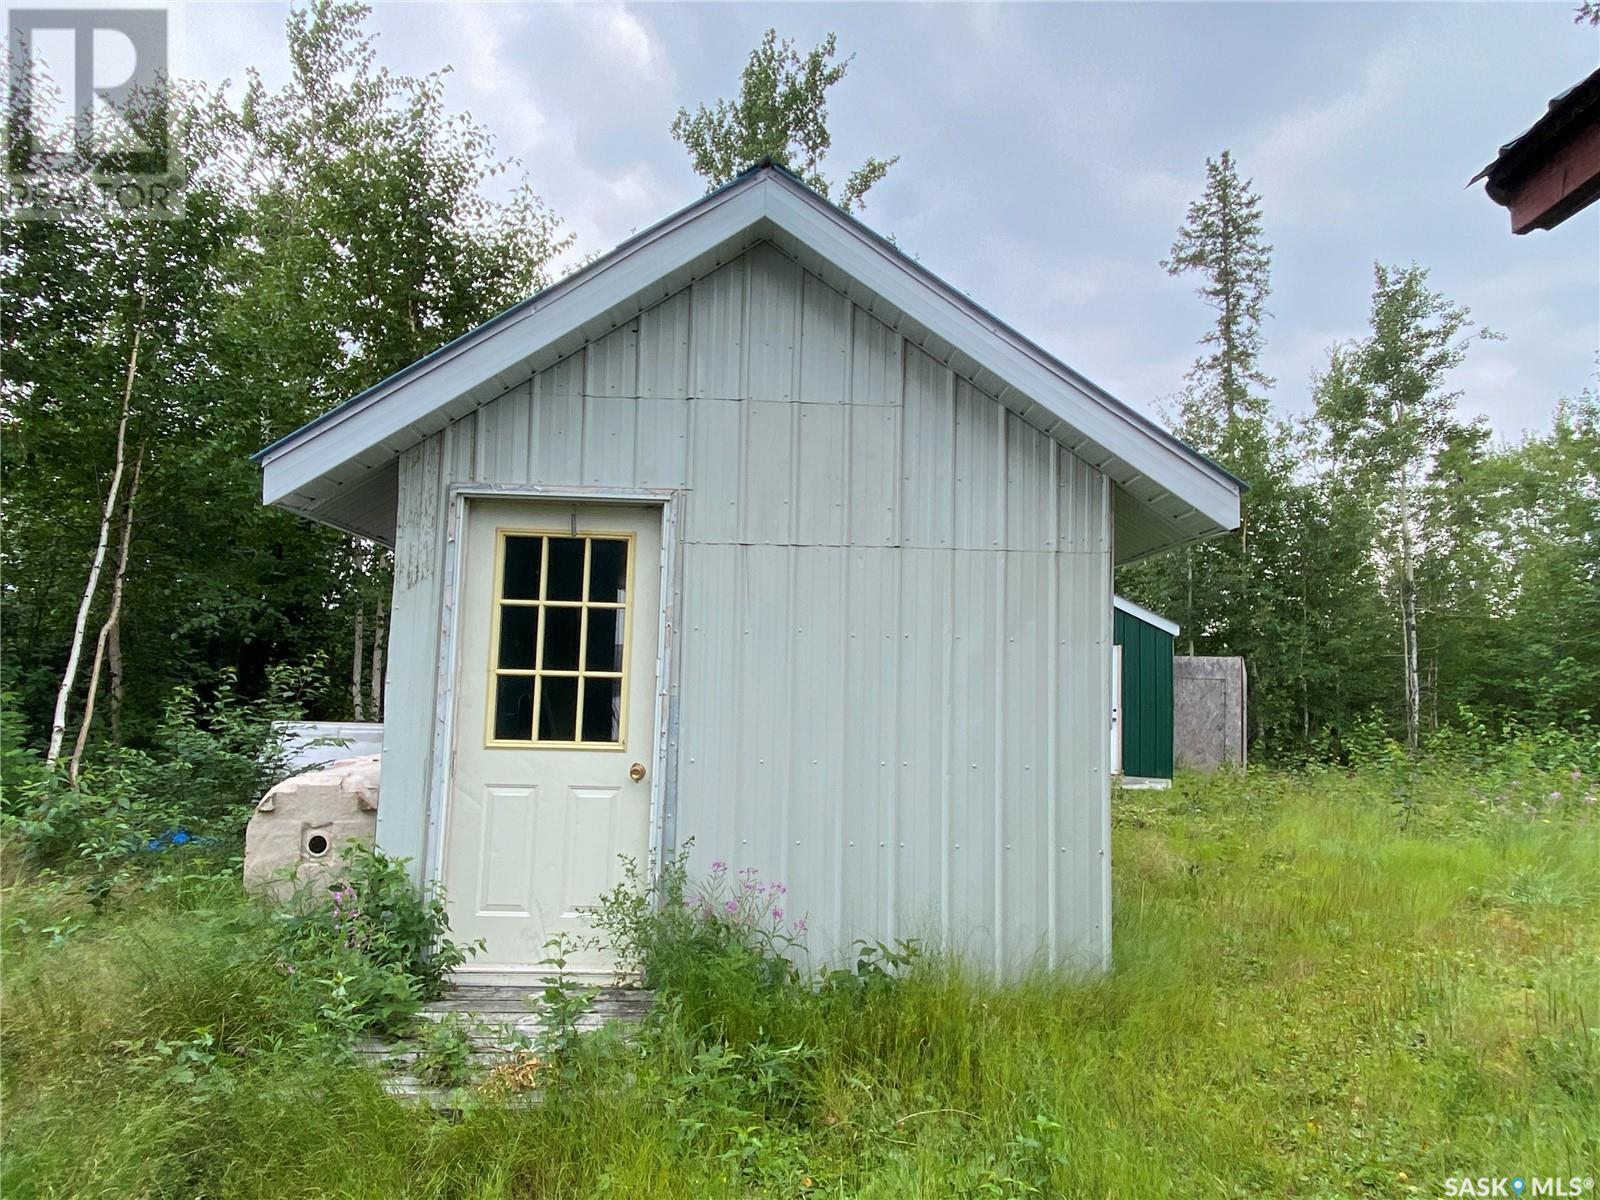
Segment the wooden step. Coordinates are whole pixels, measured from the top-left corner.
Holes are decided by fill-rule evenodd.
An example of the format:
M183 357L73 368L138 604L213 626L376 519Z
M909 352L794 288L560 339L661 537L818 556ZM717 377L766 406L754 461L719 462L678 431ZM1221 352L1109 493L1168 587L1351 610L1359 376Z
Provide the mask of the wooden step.
M516 1061L545 1031L543 987L458 984L439 1000L428 1003L417 1015L421 1020L440 1021L451 1018L462 1020L471 1047L470 1055L480 1081L496 1066ZM412 1072L423 1047L417 1037L367 1039L354 1047L361 1060L384 1072L384 1090L404 1101L427 1105L439 1111L456 1111L473 1102L519 1107L540 1102L538 1088L491 1098L474 1087L443 1089L422 1083ZM648 1013L654 993L640 988L603 987L592 990L590 1007L573 1022L580 1033L590 1033L615 1023L634 1025Z

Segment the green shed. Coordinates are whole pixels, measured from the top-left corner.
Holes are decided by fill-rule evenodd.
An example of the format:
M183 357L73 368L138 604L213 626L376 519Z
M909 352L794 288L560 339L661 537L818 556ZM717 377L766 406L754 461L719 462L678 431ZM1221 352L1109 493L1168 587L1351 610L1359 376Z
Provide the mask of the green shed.
M1173 775L1174 647L1180 626L1120 596L1115 596L1113 619L1113 772L1121 775L1125 785L1164 786Z

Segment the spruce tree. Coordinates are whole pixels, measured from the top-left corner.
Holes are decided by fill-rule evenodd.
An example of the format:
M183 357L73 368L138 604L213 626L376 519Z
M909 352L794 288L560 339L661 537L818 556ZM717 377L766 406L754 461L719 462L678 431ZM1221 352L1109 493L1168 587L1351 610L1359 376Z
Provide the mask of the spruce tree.
M1240 175L1230 151L1206 162L1206 188L1191 205L1162 266L1171 276L1198 275L1196 293L1215 313L1214 323L1200 340L1202 351L1191 367L1172 423L1175 434L1245 480L1252 488L1243 496L1239 531L1122 574L1122 586L1176 619L1184 628L1180 649L1188 653L1236 654L1244 656L1254 692L1261 666L1282 656L1274 597L1280 585L1270 561L1282 551L1278 536L1258 545L1257 531L1276 520L1281 534L1293 463L1288 434L1270 417L1268 393L1274 382L1260 366L1272 247L1266 240L1260 198ZM1258 730L1265 710L1252 698L1252 720Z
M1200 339L1205 350L1190 369L1180 407L1179 434L1231 470L1243 476L1262 465L1267 448L1268 391L1275 383L1260 366L1272 249L1265 239L1259 196L1240 176L1230 152L1225 149L1217 159L1207 159L1205 192L1191 206L1162 267L1171 275L1198 274L1201 278L1195 294L1217 312L1214 326Z

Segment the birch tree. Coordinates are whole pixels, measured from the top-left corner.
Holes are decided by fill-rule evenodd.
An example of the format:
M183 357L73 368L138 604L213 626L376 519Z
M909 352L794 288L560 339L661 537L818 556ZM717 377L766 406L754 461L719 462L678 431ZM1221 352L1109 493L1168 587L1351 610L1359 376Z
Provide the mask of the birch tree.
M721 186L766 156L788 167L824 196L831 196L834 182L823 173L822 165L832 145L827 106L828 92L844 79L853 56L835 62L838 47L834 33L802 56L790 38L779 39L775 29L768 29L743 68L737 99L719 99L711 107L701 103L693 112L681 107L670 127L672 136L686 147L695 171L706 179L709 191ZM883 159L871 157L847 175L838 191L838 204L847 211L863 207L865 195L898 160L898 155Z
M120 642L116 641L127 577L136 503L146 450L142 443L135 455L132 476L121 504L119 544L108 611L97 639L95 653L91 666L83 713L69 766L69 781L76 785L93 722L102 667L110 654L111 687L114 711L120 707L121 674ZM113 718L114 738L117 721Z
M73 628L66 663L56 697L46 755L46 763L54 766L61 754L68 716L68 707L75 685L91 609L94 603L116 512L121 498L121 485L126 463L127 436L143 326L144 303L141 297L130 332L129 347L115 434L114 466L107 487L95 545Z
M1407 747L1416 751L1421 723L1421 694L1416 571L1424 531L1419 521L1420 494L1437 456L1463 429L1455 411L1460 392L1448 386L1449 373L1463 362L1473 337L1494 337L1475 325L1469 311L1427 287L1428 272L1419 266L1393 267L1375 263L1369 335L1358 343L1335 352L1341 386L1318 389L1318 414L1328 427L1335 450L1370 486L1375 507L1385 515L1390 533L1377 548L1385 562L1387 589L1394 605L1400 646L1402 708Z

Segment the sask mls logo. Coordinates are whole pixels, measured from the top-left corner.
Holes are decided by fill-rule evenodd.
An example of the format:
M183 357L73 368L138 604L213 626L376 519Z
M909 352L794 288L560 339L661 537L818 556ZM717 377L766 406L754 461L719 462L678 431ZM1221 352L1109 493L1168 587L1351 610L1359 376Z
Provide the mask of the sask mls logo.
M178 169L170 137L168 103L168 23L165 9L99 9L17 8L7 13L8 34L6 155L13 215L47 218L81 211L97 202L110 201L129 216L171 217L178 195Z
M1525 1200L1529 1197L1548 1197L1569 1198L1593 1195L1596 1180L1591 1177L1577 1176L1566 1177L1522 1176L1499 1177L1482 1176L1478 1177L1451 1177L1444 1182L1444 1195L1454 1197L1509 1197L1515 1200Z

